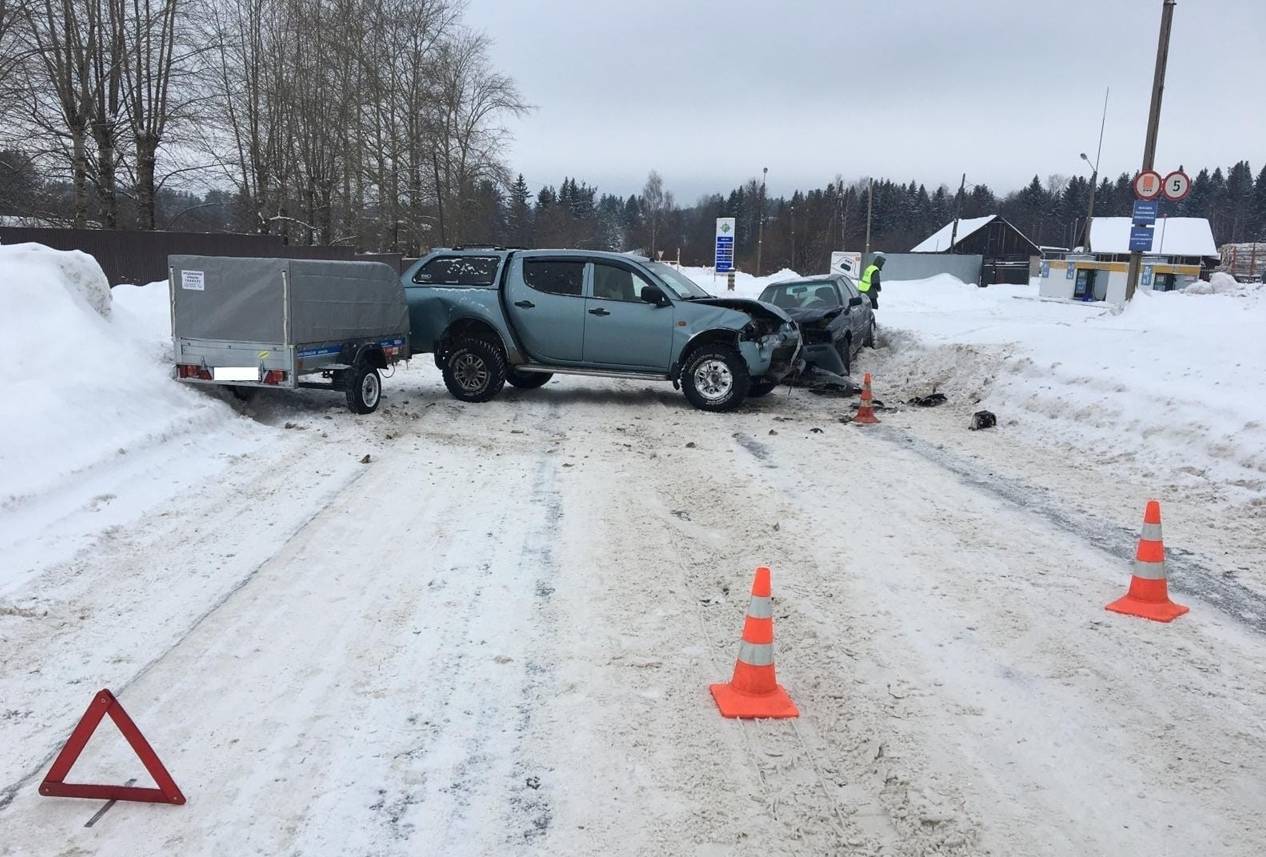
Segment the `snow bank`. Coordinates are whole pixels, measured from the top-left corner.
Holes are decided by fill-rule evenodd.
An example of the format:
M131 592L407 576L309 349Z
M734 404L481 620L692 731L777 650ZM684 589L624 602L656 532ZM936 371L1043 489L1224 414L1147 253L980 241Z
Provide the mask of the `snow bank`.
M727 295L748 298L756 298L765 287L773 283L799 278L799 274L792 270L784 268L773 274L762 277L757 277L744 272L735 272L735 292L727 291L727 274L719 274L714 276L712 267L690 267L684 266L679 270L702 288L714 295L723 296Z
M1027 286L998 285L982 289L944 275L926 280L885 282L879 324L894 348L887 372L940 385L947 392L982 395L982 406L996 412L1002 425L1010 424L1070 453L1070 467L1082 456L1131 460L1148 475L1241 490L1250 498L1266 496L1266 308L1266 289L1206 295L1141 291L1123 311L1103 306L1038 300Z
M0 400L0 422L4 427L4 440L0 447L0 508L9 508L31 496L47 492L87 469L177 434L233 420L236 414L223 402L170 380L166 282L143 287L119 287L113 295L97 262L84 253L55 251L35 245L0 246L0 382L6 393Z

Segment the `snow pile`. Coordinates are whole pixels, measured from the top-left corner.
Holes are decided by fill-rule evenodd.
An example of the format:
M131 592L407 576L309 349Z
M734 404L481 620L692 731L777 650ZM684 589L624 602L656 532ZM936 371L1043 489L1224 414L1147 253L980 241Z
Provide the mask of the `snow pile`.
M680 271L705 290L714 295L748 298L756 298L769 284L800 278L799 274L792 270L785 268L767 276L759 277L740 271L735 273L735 290L731 292L727 291L728 280L726 274L718 274L714 276L713 269L709 267L691 267L683 266Z
M0 508L10 509L27 498L53 490L87 469L177 434L235 419L234 411L222 402L170 380L166 282L143 287L119 287L114 303L105 277L96 261L84 253L55 251L35 245L0 246L0 383L7 393L0 399L0 422L4 427L4 442L0 446Z
M1238 282L1232 275L1222 272L1215 272L1211 276L1209 281L1198 280L1184 289L1185 293L1202 295L1219 294L1247 295L1261 287L1257 284L1246 284Z
M963 396L980 395L982 406L997 413L1001 426L1012 425L1070 453L1070 467L1080 455L1133 461L1146 475L1243 489L1249 498L1266 497L1266 337L1266 291L1260 289L1229 294L1200 295L1143 291L1125 308L1037 300L1027 286L998 285L983 289L944 275L925 280L885 282L879 319L884 336L894 348L886 373Z

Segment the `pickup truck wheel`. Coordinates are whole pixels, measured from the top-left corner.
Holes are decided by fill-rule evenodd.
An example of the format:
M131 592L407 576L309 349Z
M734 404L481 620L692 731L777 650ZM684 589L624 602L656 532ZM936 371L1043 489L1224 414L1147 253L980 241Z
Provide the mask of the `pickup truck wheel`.
M684 394L693 406L701 410L716 412L730 411L740 406L747 396L751 385L746 363L738 351L731 346L721 343L702 345L692 353L686 363L681 379Z
M343 375L343 380L348 406L352 413L361 415L371 413L377 409L381 399L381 378L376 368L366 363L359 363Z
M462 338L452 343L448 348L445 362L442 368L444 381L451 395L460 400L470 402L485 402L494 397L503 387L507 379L507 370L505 356L499 344L480 338Z
M751 382L749 387L748 398L757 398L765 396L772 392L778 386L777 382L767 381L769 380L758 379Z
M533 389L541 387L545 384L553 377L553 373L525 372L521 372L514 370L508 370L506 379L512 386L522 389Z

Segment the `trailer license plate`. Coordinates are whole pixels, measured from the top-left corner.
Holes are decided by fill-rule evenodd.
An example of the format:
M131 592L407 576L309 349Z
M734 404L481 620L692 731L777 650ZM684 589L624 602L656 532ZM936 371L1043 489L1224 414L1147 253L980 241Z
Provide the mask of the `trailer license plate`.
M214 381L243 381L260 382L260 377L258 367L214 367L212 371Z

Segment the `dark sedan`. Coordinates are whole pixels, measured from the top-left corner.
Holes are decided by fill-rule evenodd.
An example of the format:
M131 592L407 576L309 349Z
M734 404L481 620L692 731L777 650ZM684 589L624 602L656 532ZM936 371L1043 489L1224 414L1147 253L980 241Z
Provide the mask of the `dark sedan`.
M863 346L874 347L875 317L868 297L859 293L851 279L841 273L781 282L767 287L758 298L779 307L800 325L803 346L801 355L809 365L840 375L849 376L853 358Z

